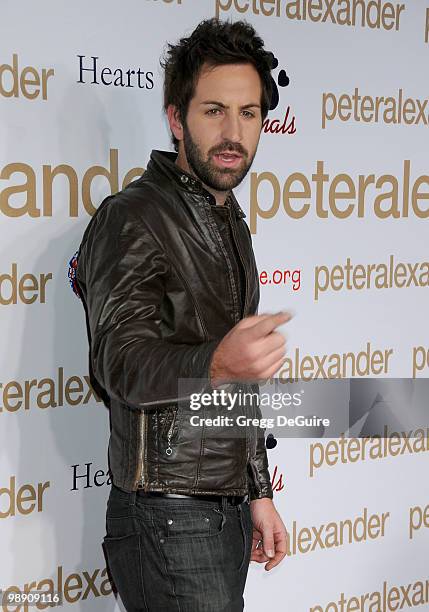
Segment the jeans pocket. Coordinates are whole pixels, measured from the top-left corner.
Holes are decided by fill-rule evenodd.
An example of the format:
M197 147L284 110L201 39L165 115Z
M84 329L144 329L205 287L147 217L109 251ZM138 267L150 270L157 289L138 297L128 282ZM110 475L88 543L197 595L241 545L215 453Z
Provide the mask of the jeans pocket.
M157 517L156 524L159 550L164 560L167 572L176 576L176 581L186 576L190 583L208 579L221 571L219 567L224 557L226 531L223 529L226 522L226 514L219 509L199 507L188 511L171 510L167 509L162 515Z
M140 534L134 530L134 523L131 517L122 519L106 517L107 533L103 540L103 546L108 563L108 567L114 584L127 610L147 610L142 582L141 554L140 547Z
M171 509L171 512L165 512L162 519L158 523L159 530L162 539L170 541L177 541L190 540L218 536L222 533L226 518L224 513L220 509L214 508L196 508L191 511L183 512Z

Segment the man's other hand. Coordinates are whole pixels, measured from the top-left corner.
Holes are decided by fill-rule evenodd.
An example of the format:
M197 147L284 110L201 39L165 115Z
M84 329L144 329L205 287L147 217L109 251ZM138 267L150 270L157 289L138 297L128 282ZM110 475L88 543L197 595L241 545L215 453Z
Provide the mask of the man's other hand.
M265 570L269 571L280 563L286 555L287 547L287 534L286 529L276 509L272 500L268 498L263 498L251 501L250 506L253 525L253 535L251 556L251 560L260 563L268 562L265 566Z

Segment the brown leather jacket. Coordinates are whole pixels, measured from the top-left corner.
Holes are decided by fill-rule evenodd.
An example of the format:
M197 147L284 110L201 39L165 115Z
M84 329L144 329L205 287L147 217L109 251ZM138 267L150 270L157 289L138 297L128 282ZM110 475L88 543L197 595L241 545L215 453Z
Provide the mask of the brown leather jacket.
M192 411L181 402L178 380L189 380L188 391L210 390L209 369L213 353L222 338L240 319L238 292L227 253L221 240L211 210L215 200L200 182L175 164L176 153L154 150L144 174L120 192L104 200L86 228L77 256L76 283L85 309L89 344L89 368L92 385L110 409L109 465L114 484L129 491L142 487L146 490L188 494L249 495L250 499L273 496L265 445L264 430L254 426L240 429L246 433L213 437L209 427L192 427L189 417ZM233 234L244 266L246 283L244 316L256 314L259 300L259 285L250 232L244 219L245 214L231 193L231 218ZM250 416L260 416L259 408L254 405L247 410ZM255 385L236 383L241 390L255 389ZM207 407L204 415L215 416Z

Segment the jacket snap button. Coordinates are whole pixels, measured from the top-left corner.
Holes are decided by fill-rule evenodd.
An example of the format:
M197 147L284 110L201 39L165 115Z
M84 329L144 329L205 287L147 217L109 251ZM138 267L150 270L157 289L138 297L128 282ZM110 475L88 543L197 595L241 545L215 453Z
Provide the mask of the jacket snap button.
M170 525L174 522L173 521L172 519L168 519L167 523Z
M207 517L206 516L204 520L207 522L209 522L210 519Z
M187 183L188 181L188 177L185 175L181 175L181 180L183 183Z
M164 543L164 539L160 539L160 543L163 544Z

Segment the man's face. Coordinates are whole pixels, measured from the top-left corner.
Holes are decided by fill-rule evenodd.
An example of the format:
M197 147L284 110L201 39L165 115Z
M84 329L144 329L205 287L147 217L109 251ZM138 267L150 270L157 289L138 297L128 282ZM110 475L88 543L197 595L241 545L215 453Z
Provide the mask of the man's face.
M205 185L217 191L227 191L239 185L251 167L258 145L262 124L260 103L261 99L261 82L256 69L250 64L221 65L211 69L204 66L197 84L195 94L190 102L186 119L183 125L183 139L182 144L190 169Z

